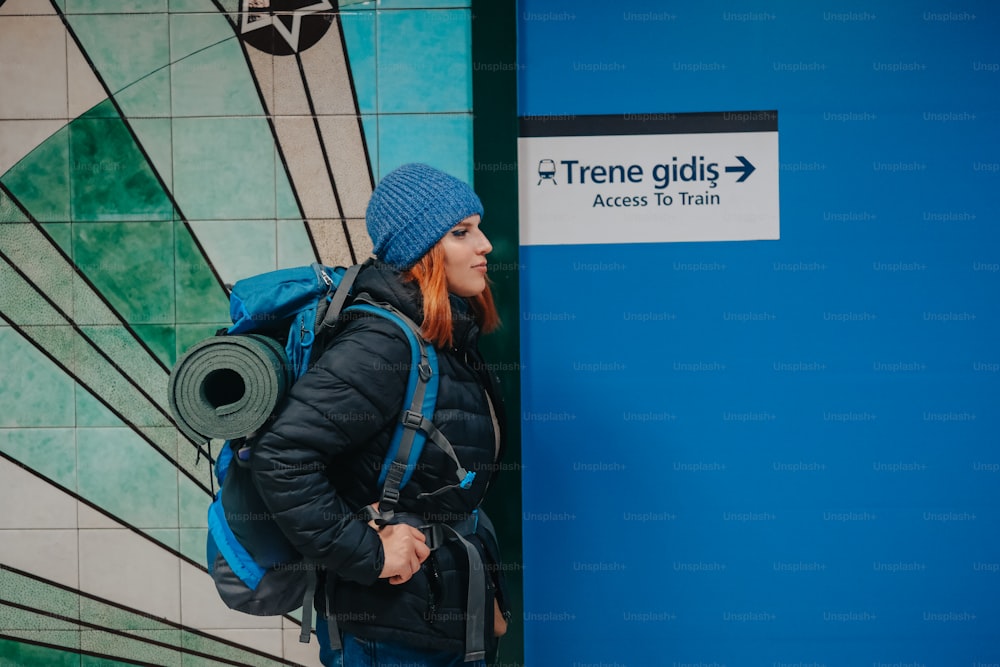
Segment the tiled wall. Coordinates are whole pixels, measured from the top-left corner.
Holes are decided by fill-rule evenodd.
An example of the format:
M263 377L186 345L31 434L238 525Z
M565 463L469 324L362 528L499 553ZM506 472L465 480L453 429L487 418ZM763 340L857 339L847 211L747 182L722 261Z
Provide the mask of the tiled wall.
M300 645L295 619L249 617L224 609L204 569L205 515L210 496L209 466L171 421L167 395L169 370L183 351L227 322L225 284L263 270L312 262L343 263L365 258L371 248L363 226L364 205L378 177L406 161L426 161L465 179L472 180L471 46L469 0L392 0L341 3L317 14L277 17L280 26L242 32L255 24L242 17L245 0L0 0L0 582L0 665L107 665L130 661L161 665L316 665L316 644Z

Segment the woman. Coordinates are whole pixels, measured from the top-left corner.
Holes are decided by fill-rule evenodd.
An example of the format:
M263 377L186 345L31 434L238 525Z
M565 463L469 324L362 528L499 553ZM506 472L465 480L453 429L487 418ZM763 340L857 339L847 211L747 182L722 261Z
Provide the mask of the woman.
M343 649L321 621L316 623L324 665L484 665L482 645L491 650L506 627L498 551L488 520L478 510L503 451L501 396L477 349L478 335L500 325L486 276L490 243L480 227L483 210L480 200L466 183L426 165L409 163L388 174L374 190L365 215L376 258L365 263L351 292L390 306L413 320L438 353L439 386L433 423L451 444L461 466L475 475L465 489L455 483L456 463L443 449L428 440L388 523L370 520L381 495L379 477L400 417L410 370L411 347L401 327L370 313L345 315L331 344L293 388L279 415L254 446L253 479L267 507L296 549L326 572L316 596L318 611L336 621ZM471 594L483 577L485 569L485 594ZM432 524L450 526L435 534Z

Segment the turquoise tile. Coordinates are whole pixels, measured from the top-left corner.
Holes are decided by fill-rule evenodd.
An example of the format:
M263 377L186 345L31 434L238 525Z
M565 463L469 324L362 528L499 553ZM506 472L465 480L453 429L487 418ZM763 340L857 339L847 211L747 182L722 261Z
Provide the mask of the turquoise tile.
M376 13L369 11L343 11L340 15L358 106L361 114L375 113L377 109L376 35Z
M241 278L276 268L276 224L274 220L214 220L210 221L191 221L189 224L216 270L226 283L232 283ZM229 312L226 310L219 315L224 316Z
M57 484L72 491L77 489L76 449L75 432L72 428L35 428L0 428L0 450L17 461ZM0 395L4 396L4 403L8 406L6 393L0 390Z
M380 177L402 164L415 161L427 163L470 183L473 175L472 150L472 114L419 114L415 115L382 115L379 119L379 169Z
M0 412L0 427L6 428L29 427L70 427L74 425L74 381L60 368L20 334L11 327L0 327L0 359L4 359L4 369L0 376L0 394L3 398L3 408Z
M168 5L170 13L218 13L219 11L213 2L206 2L206 0L168 0ZM240 0L221 0L217 3L222 6L225 11L232 14L238 11L240 4Z
M222 14L174 14L170 16L171 54L171 93L172 109L174 117L225 116L263 116L264 110L254 80L247 66L233 66L246 63L240 40L234 35L232 26Z
M201 565L205 565L206 557L206 547L208 531L207 528L182 528L179 530L180 540L180 546L179 550L182 555Z
M157 529L178 527L178 475L173 463L129 428L79 428L77 432L78 454L78 487L80 495L99 506L112 515L138 528ZM174 459L176 452L168 452L168 456Z
M85 387L78 384L76 391L76 425L81 428L98 427L123 427L122 419L114 414L105 404L101 402Z
M207 512L212 499L210 495L185 476L181 474L178 489L178 501L179 515L178 524L181 529L207 529ZM204 456L199 465L204 469L210 468ZM218 452L219 447L213 447L213 454Z
M122 663L135 665L136 663L161 667L182 667L182 658L179 649L172 646L161 646L109 632L85 628L80 631L80 645L82 651L122 658ZM102 663L97 660L81 660L81 667L96 667Z
M194 323L211 325L214 329L227 323L229 310L227 294L208 264L206 258L185 223L179 221L175 223L176 261L176 289L175 306L177 323L190 324Z
M366 145L366 149L371 166L371 173L377 176L380 174L379 163L379 135L378 131L379 121L379 116L375 115L363 115L361 118Z
M300 220L304 217L291 183L289 175L283 163L282 157L276 145L274 150L275 178L275 196L276 220Z
M166 13L79 13L80 9L94 10L98 7L120 11L121 3L110 3L105 0L72 0L67 6L67 19L76 37L95 68L111 92L115 94L169 64L168 19ZM159 6L158 12L166 11L162 0L150 0ZM149 7L151 3L142 3Z
M136 13L165 12L167 8L167 0L119 0L112 2L105 0L65 0L65 12L69 14L92 13Z
M143 532L151 538L169 549L175 551L179 551L180 547L180 537L178 529L145 529Z
M239 219L273 219L275 215L275 154L272 132L264 118L174 118L173 125L174 194L181 210L189 220Z
M278 220L276 225L277 243L277 268L285 268L303 265L316 261L315 254L308 235L305 225L302 220Z
M130 84L122 90L114 91L114 97L121 108L123 114L129 119L146 118L169 118L171 109L171 81L169 68L164 67ZM99 105L94 111L89 114L112 118L121 116L112 106L108 109L101 110Z
M378 80L378 108L380 113L461 112L471 110L471 14L469 10L436 9L432 10L399 10L378 12L378 51L377 58Z
M437 8L471 8L471 0L380 0L378 5L380 9L414 9Z
M136 135L138 143L148 158L150 169L169 191L172 186L172 175L173 171L172 162L171 124L168 118L131 118L129 124Z

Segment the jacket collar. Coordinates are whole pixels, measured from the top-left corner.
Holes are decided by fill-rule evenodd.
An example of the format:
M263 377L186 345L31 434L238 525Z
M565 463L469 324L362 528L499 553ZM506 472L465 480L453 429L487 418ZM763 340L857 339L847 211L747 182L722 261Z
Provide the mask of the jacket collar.
M416 282L404 282L398 269L375 258L366 261L357 277L352 291L356 294L367 293L376 301L387 302L418 323L423 322L423 310L422 297ZM452 313L454 346L458 349L466 349L474 347L479 331L466 299L454 295L450 295Z

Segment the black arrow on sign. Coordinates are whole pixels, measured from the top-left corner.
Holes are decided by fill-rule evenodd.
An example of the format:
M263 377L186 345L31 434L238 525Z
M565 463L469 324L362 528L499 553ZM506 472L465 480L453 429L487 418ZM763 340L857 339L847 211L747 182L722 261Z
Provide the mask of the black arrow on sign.
M729 173L732 172L743 172L741 177L735 182L739 183L745 181L749 176L749 175L755 171L755 167L743 156L737 154L736 158L743 164L740 166L729 166L725 167L725 172Z

